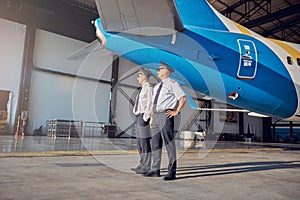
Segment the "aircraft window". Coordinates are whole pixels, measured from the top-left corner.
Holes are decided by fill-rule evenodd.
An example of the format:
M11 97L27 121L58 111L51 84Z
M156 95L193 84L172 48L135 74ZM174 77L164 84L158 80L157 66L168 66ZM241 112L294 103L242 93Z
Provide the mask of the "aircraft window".
M299 67L300 65L300 58L297 58L297 63Z
M287 63L290 65L292 65L292 57L288 56L287 57Z

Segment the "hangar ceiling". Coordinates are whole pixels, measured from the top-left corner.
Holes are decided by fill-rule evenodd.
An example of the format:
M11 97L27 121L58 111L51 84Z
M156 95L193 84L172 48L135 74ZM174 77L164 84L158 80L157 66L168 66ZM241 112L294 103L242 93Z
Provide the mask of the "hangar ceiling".
M89 22L98 17L96 6L94 0L8 0L0 0L0 17L31 25L40 28L85 41L90 42L95 39L94 28ZM300 4L299 0L213 0L208 1L220 12L231 19L264 36L277 39L293 42L300 43Z
M300 4L299 0L239 0L241 1L233 0L208 0L219 12L231 19L252 30L255 32L267 37L298 43L300 43Z

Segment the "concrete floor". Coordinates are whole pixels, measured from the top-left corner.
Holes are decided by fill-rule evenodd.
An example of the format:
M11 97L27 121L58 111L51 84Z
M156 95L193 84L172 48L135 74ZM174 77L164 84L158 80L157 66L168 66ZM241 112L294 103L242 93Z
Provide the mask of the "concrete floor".
M135 174L130 168L136 166L138 161L138 155L135 149L135 140L127 139L87 138L85 140L72 138L69 140L65 138L32 137L28 136L15 138L10 136L0 136L0 199L111 199L240 199L300 199L300 154L299 145L232 142L200 142L194 143L190 141L177 140L178 154L178 167L177 180L166 182L159 178L150 178ZM164 153L162 166L166 167L168 157ZM164 168L162 175L166 173Z

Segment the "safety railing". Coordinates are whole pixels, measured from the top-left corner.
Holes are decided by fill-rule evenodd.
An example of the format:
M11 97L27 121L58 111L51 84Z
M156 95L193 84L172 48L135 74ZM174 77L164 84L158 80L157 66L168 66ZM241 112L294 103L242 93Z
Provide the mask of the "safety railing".
M76 137L100 137L101 135L105 136L106 132L112 132L110 130L106 131L107 123L103 122L91 122L87 121L71 120L67 120L55 119L53 120L48 120L47 123L48 136L55 137L69 137L67 138Z

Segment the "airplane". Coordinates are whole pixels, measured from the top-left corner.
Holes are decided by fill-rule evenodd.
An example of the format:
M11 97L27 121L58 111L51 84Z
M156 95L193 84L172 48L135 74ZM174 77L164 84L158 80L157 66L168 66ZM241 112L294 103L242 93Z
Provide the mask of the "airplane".
M275 117L290 121L300 121L300 45L283 41L265 38L222 15L205 0L139 0L129 1L107 0L96 0L97 7L100 17L93 22L96 29L96 36L103 47L115 54L123 57L154 72L162 60L175 70L171 77L188 88L210 97L239 108L233 111L249 112L264 116ZM193 101L188 94L188 100L191 108L202 110Z

